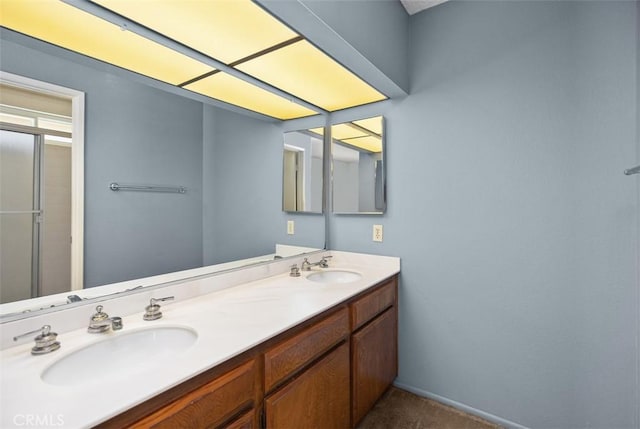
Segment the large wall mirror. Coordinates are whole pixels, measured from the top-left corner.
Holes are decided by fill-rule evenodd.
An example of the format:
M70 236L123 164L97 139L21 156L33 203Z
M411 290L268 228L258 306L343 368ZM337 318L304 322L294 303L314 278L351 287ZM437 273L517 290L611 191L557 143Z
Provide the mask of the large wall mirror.
M386 209L386 191L384 157L385 142L384 133L384 118L379 116L332 125L331 130L332 142L331 146L332 168L332 211L337 214L382 214Z
M0 62L3 72L74 89L85 94L84 129L84 252L82 290L74 290L45 303L39 298L0 305L0 316L16 309L29 310L43 306L64 304L67 294L79 295L81 299L100 297L106 285L124 281L131 287L139 284L130 280L185 270L214 266L224 269L268 261L323 248L325 244L325 222L322 216L300 216L282 211L282 137L286 123L236 109L220 108L203 97L83 56L2 28ZM184 193L113 191L109 185L113 183L166 185L186 189ZM310 211L321 211L321 200L314 199L318 189L312 187L310 199L304 202ZM287 220L296 217L296 234L287 234ZM17 248L12 243L6 251L11 252Z
M288 212L322 213L323 209L323 144L324 128L315 128L307 130L291 131L284 133L283 160L283 176L282 195L283 211Z

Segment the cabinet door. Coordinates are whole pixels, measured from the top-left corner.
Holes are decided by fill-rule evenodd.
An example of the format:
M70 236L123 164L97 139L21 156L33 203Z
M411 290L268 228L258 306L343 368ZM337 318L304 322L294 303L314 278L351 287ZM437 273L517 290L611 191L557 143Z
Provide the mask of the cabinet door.
M354 425L360 421L394 380L397 374L397 326L396 307L392 307L352 336L352 360L353 382L352 389L353 419Z
M321 429L343 429L350 426L350 405L349 388L350 384L349 363L349 343L345 343L319 361L291 382L265 399L266 429L290 428Z

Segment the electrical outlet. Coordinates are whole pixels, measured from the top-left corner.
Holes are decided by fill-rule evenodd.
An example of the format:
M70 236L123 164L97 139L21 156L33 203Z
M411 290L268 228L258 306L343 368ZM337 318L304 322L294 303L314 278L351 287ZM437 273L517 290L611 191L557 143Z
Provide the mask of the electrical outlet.
M381 225L373 225L373 241L376 242L382 242L383 240L383 226Z
M287 234L290 235L294 235L294 222L293 220L289 220L288 222L287 220Z

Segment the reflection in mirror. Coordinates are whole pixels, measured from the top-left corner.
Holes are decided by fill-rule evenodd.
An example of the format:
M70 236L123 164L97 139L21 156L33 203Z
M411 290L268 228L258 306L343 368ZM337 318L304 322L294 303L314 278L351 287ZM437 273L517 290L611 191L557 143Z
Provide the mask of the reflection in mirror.
M283 176L282 193L283 211L290 212L322 213L323 191L323 140L324 132L323 128L316 128L311 130L292 131L284 133L283 164Z
M72 197L72 188L79 188L82 176L82 133L77 134L80 125L72 120L72 112L79 110L81 93L57 86L2 73L0 79L0 303L4 303L62 292L81 287L81 263L76 256L82 254L82 216L74 206L78 199ZM75 243L70 239L76 237Z
M334 213L347 214L379 214L384 213L386 206L386 193L384 159L385 140L384 135L384 121L382 116L375 117L338 124L331 127L332 143L331 147L332 167L332 205Z
M317 216L303 216L296 220L296 235L287 235L287 215L281 211L283 122L220 108L202 97L68 51L2 28L0 32L0 71L81 91L86 97L84 117L86 131L84 145L84 252L82 289L0 305L0 315L65 304L69 296L75 295L84 300L165 281L153 276L180 272L186 275L202 275L202 271L226 270L323 248L325 241L324 218ZM186 193L172 193L112 191L108 185L113 182L132 184L154 184L186 187Z

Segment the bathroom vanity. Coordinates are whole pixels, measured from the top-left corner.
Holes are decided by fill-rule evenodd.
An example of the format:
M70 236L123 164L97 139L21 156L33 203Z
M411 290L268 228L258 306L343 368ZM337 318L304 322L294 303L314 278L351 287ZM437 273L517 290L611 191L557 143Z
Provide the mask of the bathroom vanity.
M104 423L100 427L120 428L125 426L166 428L187 427L269 428L287 427L347 428L359 422L397 375L397 277L394 276L351 299L253 348L230 361L192 379Z
M106 334L86 334L86 327L60 335L63 350L44 356L29 356L30 343L3 350L2 390L15 395L2 395L3 426L16 426L10 418L13 413L37 412L46 415L57 416L66 423L60 427L155 427L159 428L194 427L258 428L301 427L342 428L355 427L397 376L397 300L399 259L339 252L322 252L333 256L329 268L314 268L298 277L289 276L289 260L280 264L279 274L239 284L185 300L177 300L162 306L163 318L152 322L143 321L140 312L123 317L124 329ZM163 328L188 330L198 336L193 343L167 357L159 350L157 359L152 350L147 358L137 356L111 371L107 365L103 374L97 361L95 371L83 373L78 366L79 376L53 382L45 376L56 363L87 347L87 342L96 343ZM174 292L175 285L155 292L154 297ZM101 302L106 310L117 311L117 302ZM200 289L213 278L197 280ZM244 268L235 275L247 275ZM321 271L332 275L317 275Z

